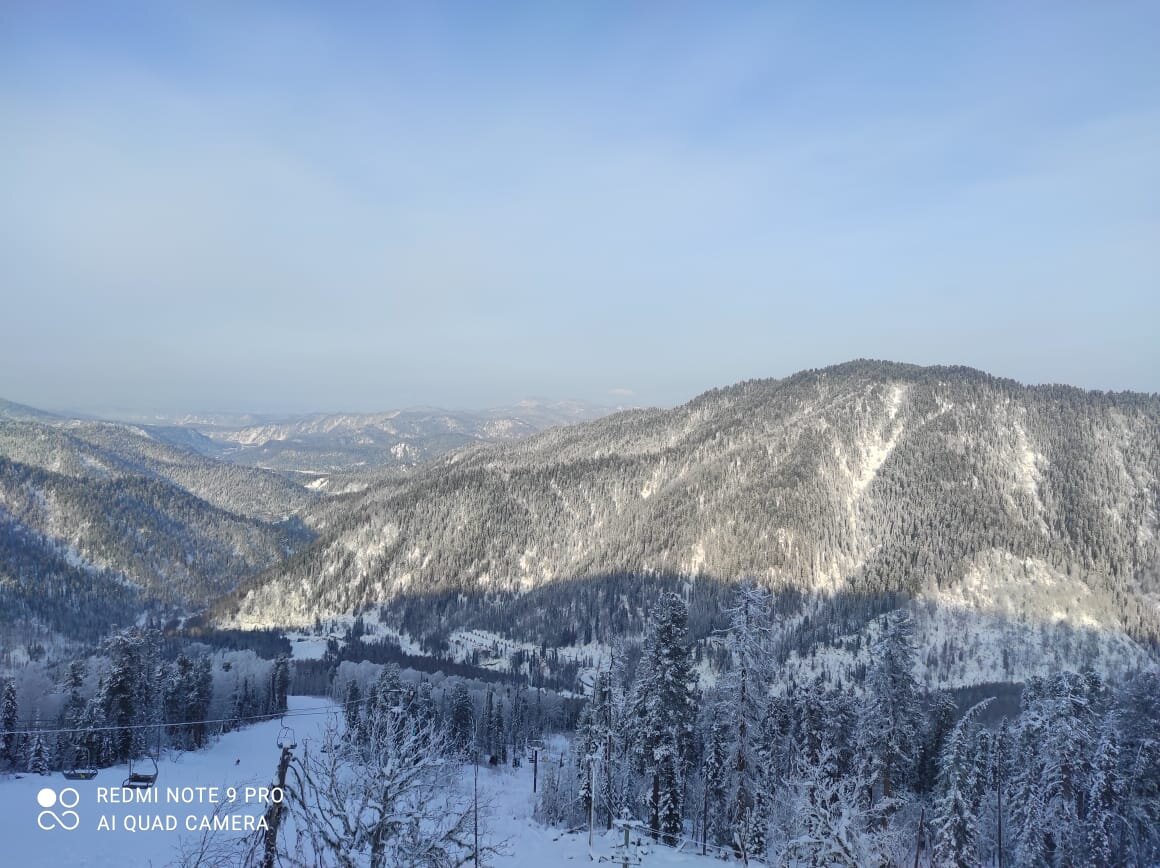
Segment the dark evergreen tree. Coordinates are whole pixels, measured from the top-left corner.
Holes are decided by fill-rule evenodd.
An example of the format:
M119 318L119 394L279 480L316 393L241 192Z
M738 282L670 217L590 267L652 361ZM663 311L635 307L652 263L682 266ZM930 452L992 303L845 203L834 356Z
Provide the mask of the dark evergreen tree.
M357 681L351 680L347 688L343 706L343 710L346 721L347 730L354 738L358 739L362 737L362 730L361 726L363 717L362 696Z
M1109 726L1102 736L1092 764L1085 808L1086 863L1094 868L1107 868L1120 862L1117 836L1123 825L1123 790L1120 779L1120 759L1115 729Z
M49 775L48 756L44 736L40 729L40 720L38 716L33 719L32 731L29 737L29 747L26 768L30 774Z
M134 629L113 636L106 645L110 663L96 697L105 726L117 727L108 734L108 761L120 762L143 753L150 741L148 729L136 728L156 721L154 664L156 657L156 634Z
M918 755L915 782L915 791L921 794L930 792L936 785L939 769L939 762L947 738L955 726L958 710L955 701L948 692L939 690L935 693L931 700L927 726Z
M866 704L859 737L859 749L866 779L873 783L868 805L885 817L892 813L911 782L916 756L915 748L921 719L917 684L914 673L916 657L913 620L908 612L901 610L885 618L882 638L873 648L873 663L866 680Z
M271 678L271 703L273 712L284 712L287 708L287 700L290 682L290 667L288 658L282 654L275 661Z
M19 765L19 756L20 740L17 730L19 722L19 711L14 681L6 678L0 700L0 729L3 733L0 737L0 760L7 769L16 769Z
M678 594L664 594L654 609L652 628L646 640L634 687L631 713L638 727L633 750L637 769L646 782L646 800L649 828L655 836L672 843L680 833L685 775L692 759L695 712L693 697L694 679L690 649L687 643L687 607Z
M475 708L469 691L465 683L458 681L451 691L450 730L453 741L461 750L467 751L473 749L475 714Z
M730 816L730 803L728 799L728 783L730 778L729 753L731 728L721 710L720 705L714 704L711 709L706 725L707 739L702 769L704 780L702 812L702 833L706 842L716 846L732 846L734 837Z
M1160 729L1160 669L1153 668L1130 677L1118 693L1116 714L1111 720L1119 747L1123 826L1116 835L1116 851L1130 865L1160 865L1160 738L1156 737Z

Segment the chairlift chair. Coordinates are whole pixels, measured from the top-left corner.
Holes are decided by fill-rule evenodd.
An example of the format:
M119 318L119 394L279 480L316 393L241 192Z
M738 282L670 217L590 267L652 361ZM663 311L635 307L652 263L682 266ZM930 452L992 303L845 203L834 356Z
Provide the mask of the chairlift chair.
M152 772L140 772L140 760L135 771L133 759L129 762L129 774L122 784L123 788L136 789L149 789L155 784L158 777L159 770L156 759L150 755L145 755L152 765Z
M97 776L98 771L92 762L90 750L78 747L73 750L73 761L70 767L62 771L63 776L69 780L91 780ZM84 762L78 762L83 755Z
M157 734L156 751L152 755L146 750L144 759L148 760L152 768L152 772L145 772L141 771L143 760L136 760L136 769L134 759L130 756L129 763L129 775L123 782L122 787L130 789L150 789L156 782L159 775L159 767L158 763L161 753L161 734L162 726L157 726Z

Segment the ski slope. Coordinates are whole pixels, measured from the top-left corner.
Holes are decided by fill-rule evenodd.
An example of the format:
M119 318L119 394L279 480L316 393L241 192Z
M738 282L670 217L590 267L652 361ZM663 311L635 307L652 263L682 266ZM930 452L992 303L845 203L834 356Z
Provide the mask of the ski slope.
M280 721L272 720L226 734L204 752L168 753L160 761L158 781L150 793L156 793L157 803L113 804L98 801L101 790L118 789L128 773L127 765L104 769L92 781L67 781L59 774L48 776L24 775L0 780L0 864L30 868L165 866L179 863L179 840L200 838L200 832L187 832L186 821L196 823L213 812L212 796L225 800L230 786L238 790L239 818L260 816L266 808L256 796L246 801L245 787L268 787L273 780L280 753L277 743ZM327 699L290 696L291 722L299 740L321 732L329 710L336 711ZM174 816L178 829L125 830L127 816L150 818ZM61 819L44 816L44 830L37 823L43 808L37 798L44 787L55 791L59 802L50 809ZM62 790L72 787L80 799L73 810L80 822L73 831L61 827L73 823L64 813L72 796ZM187 792L186 787L218 787L216 795L208 790ZM174 800L167 799L169 789L177 789ZM100 828L103 818L110 828Z
M128 771L126 766L103 769L93 781L66 781L60 774L0 779L0 864L30 868L116 868L181 865L181 845L191 846L203 833L187 830L213 814L214 802L226 800L232 786L238 806L234 822L244 825L246 817L259 818L267 807L256 792L247 798L246 788L270 787L280 753L277 744L281 722L275 719L222 735L212 746L201 752L167 753L159 764L157 786L145 792L157 801L129 804L107 802L110 789L117 792ZM571 832L542 826L533 819L532 765L526 762L520 769L479 767L478 786L486 842L501 845L502 853L485 862L497 868L549 868L590 862L587 830ZM336 706L324 699L291 696L288 720L300 745L319 737L330 715L338 714ZM707 866L720 861L645 842L637 851L644 867ZM591 858L609 860L622 837L618 832L598 832L592 837ZM474 769L468 764L459 783L469 795L474 783ZM57 802L47 807L39 799L46 788L54 792ZM544 762L559 762L562 740ZM156 827L160 816L161 828L126 829L126 823ZM72 810L78 823L74 829L62 828L73 823ZM75 789L76 803L66 788Z

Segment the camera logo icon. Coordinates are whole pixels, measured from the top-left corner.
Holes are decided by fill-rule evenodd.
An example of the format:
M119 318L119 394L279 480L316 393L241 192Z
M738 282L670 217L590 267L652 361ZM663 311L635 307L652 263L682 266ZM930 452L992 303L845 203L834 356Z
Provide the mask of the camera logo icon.
M79 792L73 787L62 788L59 792L51 788L41 788L37 795L37 802L42 809L37 817L37 823L40 829L48 831L58 828L68 831L78 828L80 821L79 814L74 809L79 803ZM58 807L65 810L52 810Z

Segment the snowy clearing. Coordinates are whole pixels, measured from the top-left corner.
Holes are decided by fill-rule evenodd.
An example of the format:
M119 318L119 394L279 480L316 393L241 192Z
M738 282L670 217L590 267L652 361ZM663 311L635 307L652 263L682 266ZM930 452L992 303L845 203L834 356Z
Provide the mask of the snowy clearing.
M124 766L102 769L93 781L66 781L60 774L0 779L0 832L5 842L4 863L25 868L160 866L178 865L180 841L190 843L202 833L187 830L213 814L213 800L225 801L232 786L242 807L235 818L241 836L246 817L259 818L266 807L255 792L247 799L247 789L270 786L280 752L276 745L281 721L275 719L224 735L206 751L167 754L160 763L156 788L142 792L151 801L129 804L111 801L122 796L121 784L129 770ZM533 868L589 862L588 831L569 832L540 825L533 820L532 765L526 762L520 769L480 767L478 779L482 812L487 815L487 840L504 843L505 853L489 862L498 868ZM300 696L289 698L290 716L299 744L318 738L335 706L327 700ZM637 851L646 866L682 866L720 864L717 860L646 843ZM616 831L596 833L591 851L595 859L612 857L621 838ZM57 802L46 809L39 800L46 787L54 792ZM465 765L462 784L470 792L473 768ZM555 744L549 762L559 762L561 744ZM139 826L158 827L126 831L126 820ZM79 821L75 829L64 828Z

